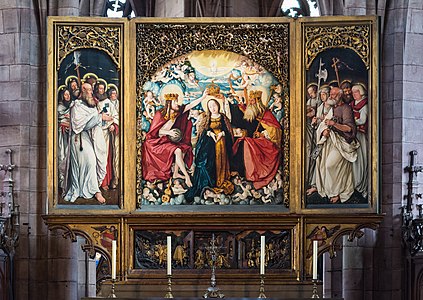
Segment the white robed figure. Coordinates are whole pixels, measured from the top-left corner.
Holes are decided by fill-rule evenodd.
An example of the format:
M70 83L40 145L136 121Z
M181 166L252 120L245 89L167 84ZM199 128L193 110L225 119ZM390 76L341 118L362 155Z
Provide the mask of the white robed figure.
M79 196L87 199L95 197L100 203L105 203L105 199L101 194L99 187L103 180L106 174L107 154L107 148L101 126L103 120L110 121L112 117L98 112L96 105L92 97L92 89L90 84L86 83L83 85L83 98L76 100L71 108L71 122L70 153L68 165L67 180L67 187L64 198L67 201L74 202ZM89 94L88 98L84 94L85 93Z
M317 190L320 196L330 198L339 196L341 203L347 201L352 195L354 191L354 184L352 168L352 162L356 161L357 157L357 150L360 145L357 141L349 143L337 133L332 130L331 129L328 137L323 136L323 131L329 128L326 124L326 122L321 122L317 129L317 145L321 147L321 152L316 161L316 168L315 170ZM331 108L325 118L325 120L331 120L333 117L333 108Z

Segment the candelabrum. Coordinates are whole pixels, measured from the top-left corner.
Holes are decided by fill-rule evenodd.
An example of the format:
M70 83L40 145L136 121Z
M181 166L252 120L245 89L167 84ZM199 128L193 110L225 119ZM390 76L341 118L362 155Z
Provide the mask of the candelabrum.
M0 248L8 258L10 262L10 269L9 299L13 300L14 296L13 292L14 290L13 284L14 272L14 257L16 248L19 242L20 214L19 209L19 205L14 202L14 188L13 171L16 167L12 162L12 150L7 148L6 153L9 157L9 164L0 164L0 171L4 171L3 189L0 193Z
M203 298L222 298L226 297L224 295L219 289L216 285L215 268L215 266L217 254L215 235L213 233L212 238L212 239L208 248L210 252L212 260L212 264L211 269L212 267L211 281L211 285L207 290L203 296Z
M413 199L421 199L423 194L414 192L418 185L417 179L417 175L419 172L423 172L423 166L419 166L415 165L415 159L417 155L417 151L414 150L410 152L410 165L405 168L405 172L408 173L407 194L405 197L406 201L406 206L401 207L402 213L402 227L403 241L412 256L423 250L423 225L422 204L416 204L417 211L413 210Z

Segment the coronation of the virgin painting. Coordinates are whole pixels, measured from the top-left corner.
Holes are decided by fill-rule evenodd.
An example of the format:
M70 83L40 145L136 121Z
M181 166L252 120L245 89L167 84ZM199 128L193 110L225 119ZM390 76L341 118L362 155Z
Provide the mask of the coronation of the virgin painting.
M274 76L260 65L246 57L232 52L217 50L204 50L177 57L161 67L142 87L142 94L137 126L141 128L141 159L142 182L140 190L141 196L141 206L150 205L272 205L283 203L283 193L282 189L283 177L282 167L283 155L282 146L283 130L287 123L285 108L287 94Z

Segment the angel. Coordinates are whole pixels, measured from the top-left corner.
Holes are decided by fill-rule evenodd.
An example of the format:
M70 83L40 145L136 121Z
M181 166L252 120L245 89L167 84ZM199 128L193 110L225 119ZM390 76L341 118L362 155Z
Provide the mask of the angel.
M307 237L307 239L309 239L312 241L317 240L318 242L318 249L326 244L326 240L332 236L333 236L333 234L339 230L341 226L339 225L338 225L329 229L325 226L316 226L313 230ZM311 241L310 243L307 250L306 257L307 259L312 257L313 253L313 244Z
M238 202L238 201L245 200L249 197L252 196L251 189L252 191L252 187L251 184L247 183L245 187L241 184L240 186L242 190L242 193L236 193L232 196L234 200Z
M145 109L146 115L148 119L153 119L156 109L155 107L161 105L160 101L154 97L153 92L152 92L149 90L145 93L143 102Z
M175 179L171 188L174 195L179 195L184 193L188 190L182 185L182 179Z

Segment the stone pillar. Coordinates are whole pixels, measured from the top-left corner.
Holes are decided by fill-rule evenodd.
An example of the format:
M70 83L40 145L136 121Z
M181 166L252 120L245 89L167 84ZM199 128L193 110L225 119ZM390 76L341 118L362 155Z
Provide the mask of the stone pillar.
M17 167L14 172L16 200L21 209L21 221L20 244L16 250L15 261L15 299L47 299L47 256L46 245L47 231L40 216L45 210L46 188L45 130L46 126L45 117L45 62L40 61L41 53L40 46L41 34L40 19L36 17L35 11L44 11L46 7L41 5L35 9L33 5L34 1L26 0L14 1L0 0L0 152L0 159L2 163L7 161L3 151L10 147L13 151L13 161Z
M76 254L78 262L77 271L78 296L77 299L81 299L83 297L96 297L96 267L95 260L90 258L86 252L83 252L81 246L85 244L85 240L78 236L77 247L77 252Z
M357 239L351 242L348 241L348 236L343 236L343 252L342 271L343 299L348 300L364 299L363 267L363 247L359 247Z
M343 251L338 251L335 258L330 259L329 253L325 253L323 257L323 298L342 298L342 271Z
M49 256L48 265L48 296L44 299L54 300L58 299L69 300L78 299L78 276L79 271L77 262L78 252L82 252L82 251L78 244L62 237L62 231L59 231L50 233L50 238L48 244L48 252ZM30 297L38 296L39 298L39 293L34 292L28 299L35 299Z

